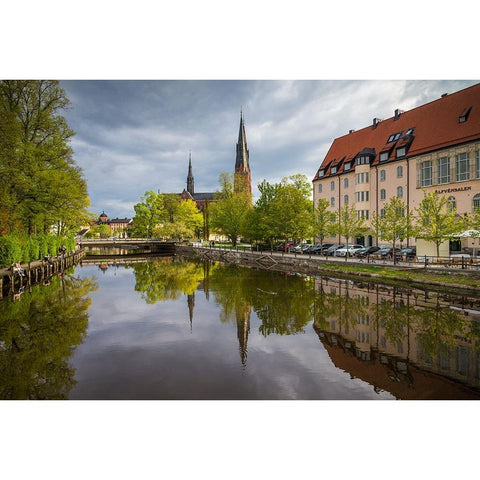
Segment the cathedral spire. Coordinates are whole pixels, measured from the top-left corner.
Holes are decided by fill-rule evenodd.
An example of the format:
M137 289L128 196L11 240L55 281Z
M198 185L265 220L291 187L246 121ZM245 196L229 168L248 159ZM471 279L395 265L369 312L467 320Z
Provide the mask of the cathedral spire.
M191 152L190 150L189 159L189 163L187 179L187 190L190 194L193 198L194 196L194 179L192 171L191 158Z
M235 191L245 190L251 192L251 175L249 163L249 151L247 145L243 113L243 108L241 108L240 117L240 123L238 141L236 148L235 178L234 185Z

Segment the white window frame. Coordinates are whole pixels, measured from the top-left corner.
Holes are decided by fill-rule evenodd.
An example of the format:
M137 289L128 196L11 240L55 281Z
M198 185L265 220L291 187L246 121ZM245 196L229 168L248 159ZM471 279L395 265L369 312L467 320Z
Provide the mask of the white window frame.
M466 181L470 179L469 162L469 156L468 152L462 152L456 156L456 181L458 182L462 181Z
M443 184L450 183L450 158L448 157L442 157L437 160L437 184Z
M433 180L432 175L433 171L432 167L432 163L429 159L428 161L425 161L420 164L420 183L421 187L425 187L432 186L432 182Z

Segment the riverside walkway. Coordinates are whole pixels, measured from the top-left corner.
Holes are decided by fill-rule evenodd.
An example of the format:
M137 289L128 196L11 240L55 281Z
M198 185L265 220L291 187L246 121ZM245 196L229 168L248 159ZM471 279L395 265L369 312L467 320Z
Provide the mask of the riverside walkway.
M86 253L86 249L82 248L56 257L52 257L49 261L39 260L22 264L21 265L25 272L24 276L20 275L9 268L0 268L0 297L14 293L27 286L32 286L43 282L69 267L75 265L82 260Z

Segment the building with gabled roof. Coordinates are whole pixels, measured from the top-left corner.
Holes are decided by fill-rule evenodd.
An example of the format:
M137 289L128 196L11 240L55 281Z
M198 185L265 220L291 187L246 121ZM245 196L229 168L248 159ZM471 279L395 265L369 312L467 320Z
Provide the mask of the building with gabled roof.
M358 216L370 221L373 211L382 216L383 205L393 196L401 198L411 212L418 207L425 194L434 191L448 197L449 205L462 215L480 206L480 83L451 94L444 94L438 99L407 111L396 109L393 116L387 119L374 118L371 125L349 133L334 140L313 179L314 205L321 198L328 199L332 211L354 203ZM377 239L368 236L355 241L369 246L378 243ZM409 244L415 244L415 239L408 239Z

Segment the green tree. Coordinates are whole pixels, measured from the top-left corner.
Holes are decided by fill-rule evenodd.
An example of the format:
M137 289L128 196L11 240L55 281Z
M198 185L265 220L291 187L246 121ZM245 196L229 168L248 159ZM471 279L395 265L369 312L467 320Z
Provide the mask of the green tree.
M287 240L291 238L296 241L303 239L308 238L312 235L313 217L313 206L311 198L311 187L310 183L305 175L296 174L292 176L283 178L281 183L276 190L274 198L271 202L269 211L270 219L274 228L275 237Z
M2 200L0 217L3 231L25 231L29 234L40 232L48 232L53 225L57 225L57 234L61 235L76 227L79 219L84 218L89 202L85 181L80 170L72 158L70 139L74 134L61 114L70 104L64 90L58 86L60 82L49 80L16 81L0 81L0 168L1 182L0 196Z
M380 239L393 243L392 244L393 249L395 249L397 239L401 241L413 235L412 215L409 211L407 214L407 208L404 202L399 198L395 196L390 199L384 206L385 214L380 217L375 211L372 216L372 223Z
M154 234L154 229L161 223L166 221L168 215L164 206L163 197L153 191L146 191L144 195L141 198L141 202L134 205L135 214L134 225L132 232L133 236L144 238L152 238Z
M350 244L350 240L363 235L368 231L364 218L359 216L354 206L346 205L339 208L336 213L336 223L332 229L333 233L337 234L345 238L348 246ZM347 260L348 256L347 254L344 259Z
M334 229L335 215L332 211L328 210L330 205L328 199L319 199L317 206L314 212L314 219L313 228L314 236L320 240L320 243L323 243L325 237L331 234Z
M174 194L163 194L161 197L166 215L165 221L153 228L155 236L166 238L177 239L190 238L195 236L199 237L201 233L203 221L203 216L198 210L195 202L192 199L184 200L178 195Z
M435 192L428 193L424 192L424 197L416 211L416 219L417 237L435 244L437 256L439 256L439 250L440 244L450 239L452 234L457 233L457 230L462 226L459 220L456 216L456 211L448 209L448 201L445 196L441 196Z
M272 210L272 203L280 187L280 184L271 184L264 179L258 186L260 193L260 197L256 202L253 209L249 213L247 221L247 236L252 240L262 241L269 244L272 249L277 234L275 224L276 224L274 212Z
M248 231L247 226L247 221L252 205L252 198L250 193L246 191L234 192L232 178L227 174L222 174L220 177L221 190L215 194L216 202L210 205L210 224L213 229L227 237L235 247L239 237Z

